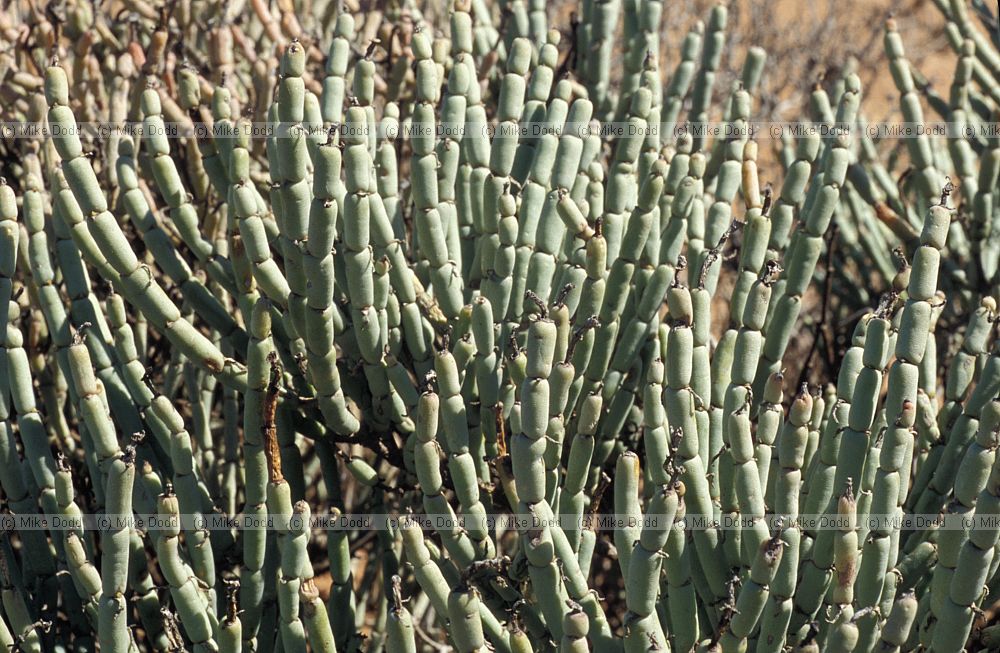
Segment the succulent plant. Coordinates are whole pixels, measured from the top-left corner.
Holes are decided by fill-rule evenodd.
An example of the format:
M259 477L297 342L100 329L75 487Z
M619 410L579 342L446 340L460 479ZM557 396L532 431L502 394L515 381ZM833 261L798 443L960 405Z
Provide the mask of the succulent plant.
M999 105L1000 53L974 22L992 23L981 2L938 0L957 62L948 100L938 96L908 59L897 19L885 21L885 56L905 123L924 125L926 103L956 134L923 130L905 141L905 157L883 151L863 114L861 80L852 69L816 85L796 129L769 140L751 124L767 73L763 48L745 48L742 71L727 70L729 10L720 3L683 38L670 68L659 0L583 0L569 38L545 2L454 0L449 8L392 0L368 12L348 1L113 3L107 7L77 0L46 6L22 0L0 9L0 116L16 135L0 147L0 489L10 518L0 536L0 644L14 651L305 651L809 651L996 650L1000 634L979 617L1000 585L1000 342L997 338L1000 140L990 127Z

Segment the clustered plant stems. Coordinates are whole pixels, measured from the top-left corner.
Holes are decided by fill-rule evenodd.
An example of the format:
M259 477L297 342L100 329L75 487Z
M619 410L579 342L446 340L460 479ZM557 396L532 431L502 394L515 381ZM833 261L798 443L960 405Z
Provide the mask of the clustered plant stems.
M681 41L676 68L663 69L662 2L584 0L569 40L540 0L510 0L499 12L482 0L457 0L444 12L394 0L368 17L350 1L209 7L191 0L161 8L130 1L128 26L84 1L43 10L22 0L1 11L0 93L6 115L47 123L48 136L5 143L0 195L0 488L14 515L63 515L72 528L23 529L0 536L0 643L13 650L412 651L448 646L463 652L497 651L991 650L1000 637L977 620L1000 585L1000 531L989 524L1000 505L1000 352L997 336L1000 146L994 135L947 140L926 134L905 141L907 174L900 175L862 128L860 80L853 69L814 88L803 114L823 129L782 143L781 175L749 131L767 53L749 46L738 75L727 72L728 9L720 4ZM923 122L922 100L951 122L975 129L997 115L1000 56L962 0L937 1L958 60L948 99L936 96L904 54L905 31L890 17L883 42L905 121ZM312 529L312 515L342 519L385 512L403 518L365 528ZM101 120L136 122L142 130L101 140L76 127ZM158 514L165 527L145 530L119 518L85 529L84 516ZM725 137L663 129L682 121L726 124ZM899 527L902 517L941 513L945 524L922 532ZM205 528L207 517L240 512L246 528ZM835 529L799 519L837 517ZM205 128L171 139L172 127Z

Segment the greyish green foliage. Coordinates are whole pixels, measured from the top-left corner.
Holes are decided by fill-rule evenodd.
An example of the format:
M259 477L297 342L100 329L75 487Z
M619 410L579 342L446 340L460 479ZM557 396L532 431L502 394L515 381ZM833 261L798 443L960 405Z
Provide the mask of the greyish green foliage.
M19 516L46 515L77 526L10 529L0 535L0 646L19 651L403 651L516 652L997 650L1000 632L976 624L1000 584L1000 529L970 517L1000 514L1000 341L996 340L1000 249L1000 139L979 129L999 114L1000 53L974 22L991 20L979 2L936 0L958 61L948 100L935 95L906 57L906 33L887 20L884 45L904 121L921 123L926 104L968 138L921 134L885 160L865 127L859 77L851 71L816 87L796 121L817 128L794 138L755 141L749 128L768 73L763 49L727 50L728 9L719 4L687 34L661 39L662 0L582 0L571 39L557 31L553 7L541 0L455 0L446 14L399 0L366 14L344 2L217 3L183 0L159 9L140 0L100 6L81 0L46 6L20 0L0 10L0 91L5 119L46 123L50 131L1 144L0 221L0 483L5 508ZM403 516L374 528L311 529L313 516L360 518L370 513ZM82 516L159 515L159 529L115 519L84 529ZM671 129L680 120L722 121L727 136ZM110 120L143 129L109 137L75 127ZM903 516L941 513L950 521L925 529L901 528ZM245 528L205 528L206 517L247 516ZM168 126L207 128L171 139ZM831 529L799 517L839 517Z

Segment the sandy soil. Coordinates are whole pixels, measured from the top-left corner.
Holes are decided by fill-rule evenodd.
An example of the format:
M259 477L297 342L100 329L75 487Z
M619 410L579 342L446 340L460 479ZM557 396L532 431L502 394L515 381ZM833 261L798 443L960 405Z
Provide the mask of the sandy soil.
M882 42L885 18L895 16L907 50L907 55L928 78L936 90L946 96L956 60L943 33L945 22L933 0L731 0L727 4L730 10L727 44L716 89L720 100L741 68L748 46L762 46L769 54L761 88L757 116L761 119L789 119L799 114L814 83L822 78L829 84L839 77L847 66L854 66L863 81L865 110L872 120L890 117L897 111L898 95L888 73ZM697 20L705 20L716 0L682 0L665 3L661 34L661 68L668 77L678 59L678 47L685 34ZM577 2L560 2L550 14L550 25L565 31L569 23L569 14L577 9Z

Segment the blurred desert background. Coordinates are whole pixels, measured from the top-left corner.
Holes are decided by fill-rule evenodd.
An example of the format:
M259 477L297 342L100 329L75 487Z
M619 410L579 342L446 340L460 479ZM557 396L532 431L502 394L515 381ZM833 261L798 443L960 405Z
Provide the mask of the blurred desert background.
M843 73L846 66L854 66L863 83L863 107L871 121L891 117L897 111L898 95L888 71L882 40L885 20L891 15L895 18L906 47L907 56L939 94L946 96L956 59L945 35L945 22L935 0L737 0L729 3L728 47L723 56L722 68L726 76L716 88L727 89L731 80L739 73L747 48L756 45L764 48L768 53L757 112L758 118L780 120L799 114L813 84L824 79L829 84ZM677 40L716 3L711 0L687 0L671 3L665 8L661 38L665 39L664 62L667 72L675 65Z

